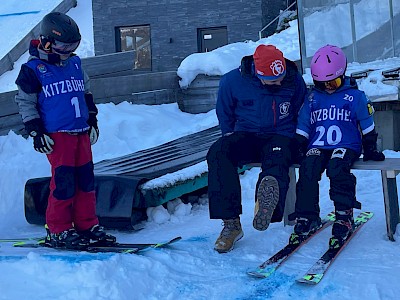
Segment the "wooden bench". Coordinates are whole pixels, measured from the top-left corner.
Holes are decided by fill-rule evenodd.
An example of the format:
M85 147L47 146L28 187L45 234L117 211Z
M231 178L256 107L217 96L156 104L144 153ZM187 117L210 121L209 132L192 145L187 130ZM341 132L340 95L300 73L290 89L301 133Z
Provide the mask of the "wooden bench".
M400 222L400 218L398 197L396 177L400 172L400 158L386 158L385 161L380 162L370 161L365 162L361 159L353 164L352 169L359 170L376 170L381 172L382 185L383 189L383 195L385 210L387 230L387 235L390 241L394 241L394 235L396 231L396 227ZM299 165L294 165L289 169L290 183L287 195L285 209L285 216L284 218L285 224L289 224L288 215L294 211L296 196L296 174L295 169L299 167ZM260 167L260 164L251 164L247 167Z
M387 228L387 235L390 241L394 241L394 235L396 231L396 227L400 222L400 216L398 198L396 175L400 174L400 158L387 158L382 162L369 161L365 162L361 159L353 164L352 170L375 170L381 172L382 186ZM145 199L145 202L154 206L162 204L181 196L184 194L188 194L207 187L208 181L208 173L206 169L196 177L176 181L171 185L167 185L155 188L148 184L144 185L141 189L142 195ZM300 165L293 165L289 170L290 182L286 200L284 221L285 225L294 225L288 219L288 215L294 211L296 196L296 170ZM203 135L203 143L206 137L208 146L219 137L219 132L215 127L208 131L207 136ZM239 172L256 167L260 167L261 163L247 164L239 170ZM205 156L207 151L204 147L201 154L197 157L196 164L200 161L200 157ZM102 170L101 162L96 165L98 171ZM108 166L103 170L109 173ZM130 171L132 164L128 169L122 172ZM188 168L192 167L189 164Z
M375 170L381 172L381 176L383 192L383 196L387 229L387 235L390 241L394 241L394 235L396 231L396 227L400 222L400 217L396 176L400 173L400 158L386 158L386 160L381 162L369 161L365 162L360 159L352 167L353 170ZM207 187L208 172L206 171L192 179L177 182L173 187L161 188L162 192L156 189L146 195L152 195L152 197L163 203L173 199L173 197L182 195L182 192L190 193L198 189ZM285 225L292 225L295 223L288 220L288 215L294 211L296 198L296 184L297 180L296 171L300 165L293 165L289 170L290 183L286 199L284 221ZM254 167L261 167L260 163L246 164L239 172L250 169ZM180 193L176 193L176 190L180 190ZM159 197L163 198L162 201Z

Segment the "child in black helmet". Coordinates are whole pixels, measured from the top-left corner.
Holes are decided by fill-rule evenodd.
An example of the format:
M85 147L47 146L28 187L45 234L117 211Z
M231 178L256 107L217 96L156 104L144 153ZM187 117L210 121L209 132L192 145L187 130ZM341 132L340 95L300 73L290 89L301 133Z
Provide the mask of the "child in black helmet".
M104 229L100 226L95 210L96 201L94 187L94 177L91 146L97 141L99 133L96 116L98 112L89 89L87 74L82 70L80 58L73 53L80 44L81 38L78 26L73 19L62 13L54 12L46 15L41 22L39 40L32 40L29 51L31 55L27 63L23 64L17 79L18 93L15 99L19 107L19 111L28 134L33 137L34 149L39 152L46 154L51 166L50 192L46 214L47 230L46 245L53 247L83 248L89 245L91 240L102 241L108 243L115 243L115 237L105 233Z

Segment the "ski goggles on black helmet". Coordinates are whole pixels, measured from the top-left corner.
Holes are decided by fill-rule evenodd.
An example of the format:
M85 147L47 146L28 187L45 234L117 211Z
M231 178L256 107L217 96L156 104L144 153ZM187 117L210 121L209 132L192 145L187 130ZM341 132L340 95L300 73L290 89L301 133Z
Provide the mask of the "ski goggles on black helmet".
M75 42L71 42L67 43L52 39L49 39L45 37L41 36L41 42L45 50L50 50L54 53L61 55L66 55L70 54L75 51L78 47L80 43L80 40Z
M62 55L70 54L71 53L75 51L78 47L80 43L80 41L78 41L70 43L66 43L55 40L52 44L51 46L52 52Z

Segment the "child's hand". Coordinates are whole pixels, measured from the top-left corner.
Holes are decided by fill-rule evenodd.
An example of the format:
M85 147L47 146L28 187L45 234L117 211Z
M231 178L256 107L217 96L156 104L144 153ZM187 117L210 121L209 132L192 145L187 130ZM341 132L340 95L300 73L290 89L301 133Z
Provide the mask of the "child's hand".
M365 151L363 157L363 161L369 161L367 160L377 161L381 161L385 160L385 155L381 152L376 150L370 151L372 152Z
M34 149L40 153L49 154L53 151L53 148L54 142L52 138L46 134L38 134L37 136L33 137L34 143Z
M52 138L44 132L45 132L41 119L37 118L31 120L24 123L25 127L25 129L32 138L33 136L34 149L40 153L49 154L53 151L54 142Z
M377 138L378 134L374 130L364 135L362 139L363 148L364 150L363 161L373 160L374 161L382 161L385 159L385 155L381 152L377 150Z
M90 127L89 132L90 141L91 145L93 145L97 142L99 134L99 132L98 128L92 127Z
M99 129L98 129L96 113L89 113L89 117L87 122L90 127L88 133L90 138L90 142L92 146L93 145L97 142L99 135Z

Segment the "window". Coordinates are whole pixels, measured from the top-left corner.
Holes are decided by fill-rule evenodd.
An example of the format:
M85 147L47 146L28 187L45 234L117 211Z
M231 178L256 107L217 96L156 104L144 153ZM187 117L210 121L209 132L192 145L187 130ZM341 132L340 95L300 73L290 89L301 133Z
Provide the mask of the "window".
M135 50L136 52L134 65L134 69L141 70L151 70L151 44L150 25L144 25L140 26L128 26L120 27L116 28L117 44L117 52Z

